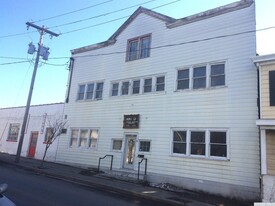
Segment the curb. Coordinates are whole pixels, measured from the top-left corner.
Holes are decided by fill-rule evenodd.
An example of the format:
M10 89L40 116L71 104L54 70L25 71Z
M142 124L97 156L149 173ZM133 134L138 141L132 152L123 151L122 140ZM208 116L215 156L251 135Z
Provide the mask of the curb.
M42 170L30 167L16 163L8 161L2 160L0 160L2 162L21 168L25 170L30 171L47 176L47 177L61 180L73 183L74 184L80 185L103 191L111 192L115 192L124 195L129 195L144 199L166 204L170 205L179 206L187 205L183 203L176 201L163 198L160 198L144 194L141 194L141 193L123 189L109 185L108 186L103 184L92 182L87 181L76 178L66 176L62 175L58 175L50 172L42 171Z

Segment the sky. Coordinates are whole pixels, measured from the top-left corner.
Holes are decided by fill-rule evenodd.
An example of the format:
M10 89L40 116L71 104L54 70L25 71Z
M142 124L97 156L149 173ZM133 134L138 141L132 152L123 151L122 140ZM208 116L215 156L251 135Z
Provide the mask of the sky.
M50 48L50 53L48 61L40 60L36 76L31 103L33 105L64 102L67 85L68 73L68 62L71 55L70 50L104 41L108 39L127 19L139 6L141 6L175 18L181 18L231 3L237 0L92 0L49 0L45 1L33 0L21 1L23 0L2 0L0 10L1 23L0 40L0 108L21 106L25 106L27 101L36 54L27 54L28 45L31 41L37 47L40 35L37 30L31 27L27 30L26 22L33 22L40 27L44 26L55 33L60 34L58 37L52 37L45 35L43 41L43 45ZM257 53L260 55L275 53L275 2L274 0L255 0L256 6L256 30L272 27L274 27L263 31L257 31Z

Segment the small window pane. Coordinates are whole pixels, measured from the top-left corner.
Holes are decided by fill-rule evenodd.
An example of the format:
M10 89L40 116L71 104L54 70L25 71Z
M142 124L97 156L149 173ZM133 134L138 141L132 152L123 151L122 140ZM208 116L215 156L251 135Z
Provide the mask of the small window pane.
M115 150L121 150L122 146L122 140L113 140L113 145L112 149Z
M79 146L81 147L85 147L87 142L88 136L88 130L81 130L80 133L80 137Z
M85 85L79 85L78 94L77 100L78 99L79 100L83 100L84 99Z
M193 73L193 88L196 89L202 88L206 88L206 67L204 66L205 67L200 67L194 68Z
M185 89L189 89L189 69L184 69L186 70L178 70L178 74L177 87L178 90Z
M20 124L10 124L9 133L7 139L7 141L17 141L18 139L19 132L20 128Z
M205 155L205 132L191 132L191 154L194 155Z
M161 77L157 77L156 82L156 91L164 91L165 89L165 77L163 76Z
M90 84L88 84L87 87L86 98L89 99L93 99L94 85L94 83Z
M152 78L148 79L145 79L144 82L144 93L147 93L152 91Z
M98 83L96 83L96 94L95 98L98 99L102 99L103 87L104 83L102 82Z
M144 58L149 57L150 47L150 37L144 37L146 38L142 38L141 41L141 51L140 58Z
M77 142L79 130L77 129L73 129L71 133L71 137L70 146L75 147L77 146Z
M130 41L129 44L128 59L129 61L136 60L137 58L138 42L138 40L132 40L134 41Z
M114 83L112 86L112 96L118 96L119 83Z
M133 94L139 94L140 92L140 80L137 80L133 81Z
M122 91L122 95L128 95L129 93L129 82L127 81L128 82L123 82L122 84L122 88L121 93Z
M139 151L144 152L150 152L150 141L140 141L139 150Z
M221 86L225 85L225 76L224 69L225 65L223 64L219 64L217 65L211 65L211 86Z
M226 157L227 155L226 135L226 132L210 132L210 156Z
M173 153L184 154L186 154L186 131L174 131L173 134Z
M97 143L98 135L98 130L91 130L90 133L88 145L88 147L96 147Z

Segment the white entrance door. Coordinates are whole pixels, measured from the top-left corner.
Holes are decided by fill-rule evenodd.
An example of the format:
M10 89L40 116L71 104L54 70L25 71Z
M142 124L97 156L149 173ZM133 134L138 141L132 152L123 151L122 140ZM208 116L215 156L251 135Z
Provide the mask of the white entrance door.
M127 134L125 137L125 143L124 162L124 168L130 169L134 169L135 152L135 148L136 144L137 135L132 135Z

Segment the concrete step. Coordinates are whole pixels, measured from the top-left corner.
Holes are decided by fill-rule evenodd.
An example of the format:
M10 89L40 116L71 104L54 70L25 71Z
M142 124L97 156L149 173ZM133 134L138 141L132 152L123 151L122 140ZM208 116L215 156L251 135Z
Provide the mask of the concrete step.
M137 172L133 170L128 170L123 169L119 170L103 170L103 173L99 174L102 176L111 177L118 179L130 181L137 182L138 180L138 174ZM145 175L142 172L139 176L139 180L141 181L145 181L146 179Z

